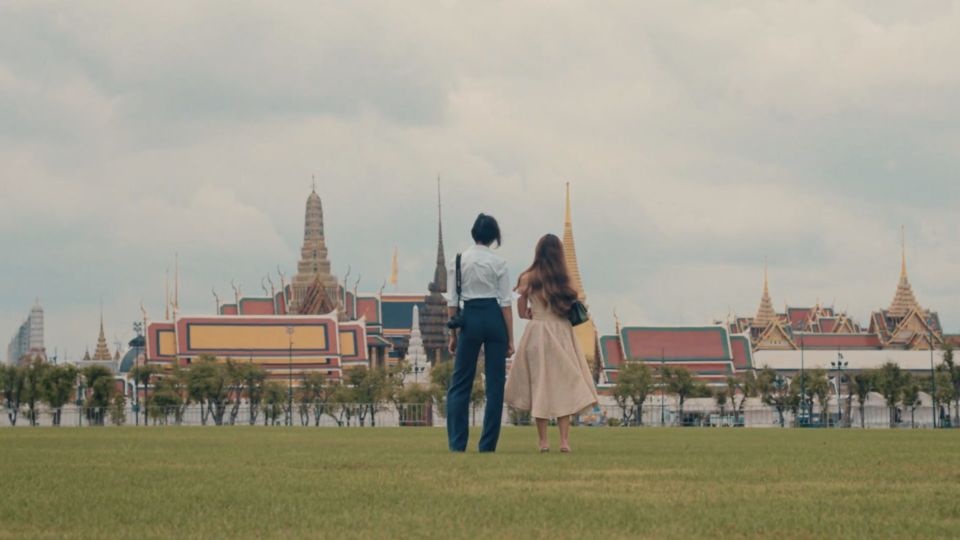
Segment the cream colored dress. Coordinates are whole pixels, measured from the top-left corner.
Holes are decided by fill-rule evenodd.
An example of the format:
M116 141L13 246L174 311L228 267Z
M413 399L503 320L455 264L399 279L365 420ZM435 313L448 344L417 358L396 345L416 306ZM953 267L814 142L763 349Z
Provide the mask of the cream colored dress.
M516 410L529 411L534 418L554 418L588 412L598 401L596 389L584 355L575 336L573 327L567 319L556 315L540 298L530 298L532 318L528 323L518 346L505 386L505 402Z

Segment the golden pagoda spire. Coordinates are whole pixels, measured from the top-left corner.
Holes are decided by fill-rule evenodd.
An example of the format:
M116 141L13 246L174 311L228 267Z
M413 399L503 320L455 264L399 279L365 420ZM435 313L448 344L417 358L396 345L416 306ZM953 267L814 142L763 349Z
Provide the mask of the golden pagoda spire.
M903 226L901 226L901 273L895 296L888 311L890 316L895 317L904 317L908 315L913 308L921 309L915 297L908 279L906 261L905 234Z
M585 301L586 297L580 273L573 234L571 205L570 198L570 185L568 181L566 184L566 196L563 245L565 255L566 263L571 280L571 284L578 294L580 300Z
M753 322L753 326L763 328L767 326L776 319L776 313L772 303L769 291L768 272L768 266L767 259L765 256L764 261L764 280L762 297L757 314Z
M170 312L169 307L170 307L169 284L169 270L168 267L165 271L165 287L164 296L165 316L164 320L169 322L170 318Z
M178 254L179 253L175 252L175 267L174 286L173 309L174 317L176 318L179 312L179 263Z
M391 271L390 284L397 288L398 284L398 249L395 245L395 247L392 259L392 267Z
M111 361L112 357L105 336L103 317L103 309L102 300L101 298L100 307L100 324L97 345L92 360L97 361Z

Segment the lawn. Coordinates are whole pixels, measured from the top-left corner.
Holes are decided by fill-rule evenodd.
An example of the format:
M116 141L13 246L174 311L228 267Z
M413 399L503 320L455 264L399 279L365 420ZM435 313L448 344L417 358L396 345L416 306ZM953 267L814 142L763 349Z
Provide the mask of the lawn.
M955 537L960 535L960 431L579 428L573 431L574 455L537 454L532 428L504 428L500 451L494 455L446 453L444 431L427 428L137 428L0 429L0 537L333 537L536 538L717 537Z

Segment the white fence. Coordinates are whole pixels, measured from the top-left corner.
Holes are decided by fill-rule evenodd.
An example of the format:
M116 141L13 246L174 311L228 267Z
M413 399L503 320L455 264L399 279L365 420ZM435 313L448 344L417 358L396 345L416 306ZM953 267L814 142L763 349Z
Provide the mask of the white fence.
M292 415L287 410L286 403L267 407L241 403L227 405L221 409L191 405L181 408L158 409L151 406L145 418L143 410L135 414L135 407L113 408L83 408L71 405L60 410L58 425L66 427L111 426L119 425L158 426L182 425L187 426L250 425L316 427L445 427L445 418L436 404L349 404L303 405L294 403ZM750 406L738 411L693 405L684 408L682 414L676 403L665 401L623 411L619 406L601 405L575 419L576 424L587 426L674 427L678 426L775 428L783 427L866 428L930 428L935 423L931 406L920 406L913 411L874 405L865 406L862 413L857 405L838 411L835 407L822 412L815 404L795 413L788 410L779 413L775 408L764 406ZM53 426L56 421L56 411L41 406L33 415L24 407L15 415L8 408L0 418L0 427L17 426ZM502 423L506 425L530 425L529 416L505 408ZM483 404L470 409L470 423L474 425L482 424ZM953 424L947 411L940 410L936 427L949 427Z

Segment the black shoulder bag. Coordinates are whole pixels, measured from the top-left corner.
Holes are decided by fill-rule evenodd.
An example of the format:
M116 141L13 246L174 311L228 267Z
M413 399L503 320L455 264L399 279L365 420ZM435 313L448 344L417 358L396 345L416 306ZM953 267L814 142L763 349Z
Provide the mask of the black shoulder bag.
M461 253L456 255L456 267L455 271L456 277L456 283L455 283L457 298L457 305L456 314L450 318L447 323L447 327L452 330L463 328L464 324L461 305L462 293Z
M568 319L574 327L586 323L589 319L589 314L585 305L577 299L571 306L570 312L568 314Z

